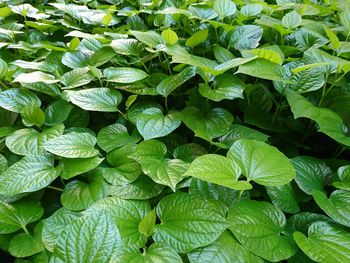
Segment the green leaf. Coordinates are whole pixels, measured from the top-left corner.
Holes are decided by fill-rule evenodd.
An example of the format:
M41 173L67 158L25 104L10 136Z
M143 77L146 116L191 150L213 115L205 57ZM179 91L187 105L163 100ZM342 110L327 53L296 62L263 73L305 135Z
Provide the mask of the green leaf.
M121 83L131 83L142 80L143 79L149 76L148 75L148 74L141 70L135 68L121 67L115 68L117 67L109 67L111 68L106 68L103 72L104 76L105 76L107 81Z
M41 101L40 100L36 95L29 91L25 89L20 89L14 88L16 89L9 89L0 92L0 107L1 107L9 111L20 113L21 113L22 109L27 105L35 104L39 106L41 105Z
M110 44L110 45L117 54L126 55L131 55L138 56L141 52L142 48L141 50L142 43L141 45L140 42L135 39L114 39Z
M45 122L45 115L44 113L37 104L27 104L27 105L23 107L21 112L22 122L27 126L31 126L35 125L39 127Z
M71 52L65 52L62 58L62 63L66 66L73 69L79 68L83 68L87 66L88 66L89 57L88 53L86 53L79 51L75 51Z
M218 102L224 99L232 100L238 98L243 98L243 93L245 86L244 82L243 82L238 78L229 74L224 74L216 77L213 84L213 89L207 84L199 84L199 92L202 96L214 101Z
M289 183L281 186L274 186L266 187L267 192L273 204L277 207L284 212L292 214L298 213L300 210L296 194L293 189L291 184Z
M168 28L169 29L167 29L163 31L162 30L161 36L164 40L166 43L171 45L176 43L178 41L178 37L176 33L172 30Z
M48 251L53 252L55 244L57 240L60 235L69 225L80 217L79 213L71 211L65 208L60 208L52 215L50 217L43 220L42 241L45 247Z
M190 163L195 159L198 157L207 153L207 151L205 148L198 144L194 143L190 143L186 144L180 145L174 149L173 154L174 158L183 160L184 161Z
M170 76L160 82L156 88L158 94L162 95L165 97L169 96L171 93L190 79L195 76L196 72L194 67L187 67L179 73L175 75Z
M285 28L289 29L293 29L301 25L302 21L302 16L301 18L300 14L295 11L292 11L283 16L282 20L282 24Z
M64 126L61 124L44 130L40 133L33 129L22 129L16 131L6 138L6 145L9 150L14 153L18 155L37 155L45 153L43 146L44 143L49 140L57 137L63 134Z
M88 89L74 91L64 91L63 93L67 101L69 101L83 109L89 111L115 112L118 111L117 107L120 103L122 99L122 95L119 91L106 88L92 88Z
M233 32L231 37L229 41L230 46L232 46L236 49L240 50L245 49L252 49L257 47L262 36L263 30L261 27L254 25L245 25L241 26L238 26Z
M333 182L333 186L337 187L336 188L349 191L350 189L350 165L346 165L338 168L337 172L338 178L339 176L340 181L337 181ZM1 168L0 170L1 172Z
M328 199L326 194L320 191L314 191L312 194L314 199L321 209L330 217L337 222L341 224L350 227L350 222L349 218L350 214L350 192L343 190L337 190L333 191Z
M183 161L179 159L170 159L165 157L167 150L166 146L162 143L156 140L149 140L140 143L137 146L134 153L130 157L137 161L141 165L143 172L151 178L154 182L168 186L175 192L177 184L186 177L185 173L189 165Z
M178 192L165 197L158 203L156 211L161 223L162 224L156 225L156 229L152 239L157 242L163 242L172 246L178 253L186 253L196 248L209 245L217 239L223 232L226 228L227 224L224 212L215 204L206 200L200 198L199 196Z
M296 175L294 168L286 156L276 148L263 142L245 139L242 139L235 142L230 149L228 153L228 157L233 159L239 165L242 170L243 175L247 177L248 182L252 180L259 184L267 186L281 186L291 181ZM278 163L278 166L275 164Z
M2 174L8 167L8 163L6 158L1 154L0 155L0 174Z
M0 194L7 195L12 195L29 192L34 192L46 187L59 176L58 172L54 168L53 158L49 157L45 155L30 155L23 158L19 161L15 163L0 175Z
M43 216L44 210L41 206L39 202L31 200L29 197L25 200L21 200L11 204L4 202L0 201L0 233L3 234L13 233L22 228L24 229L28 224L34 222L38 220Z
M121 250L115 252L114 256L112 258L112 262L118 263L122 263L126 262L131 263L181 263L183 262L181 258L173 248L163 243L152 243L146 250L144 247L144 251L142 254L137 247L128 247Z
M10 242L9 245L9 252L12 256L20 258L27 257L31 256L45 250L41 240L42 225L40 224L35 227L34 234L33 236L29 234L25 233L20 233L13 237Z
M13 81L13 82L28 83L34 83L41 82L47 84L52 84L60 81L53 76L54 75L49 74L39 71L33 71L35 72L27 73L22 73L17 76L16 77Z
M71 89L82 86L88 84L93 80L94 80L94 76L90 73L90 71L88 67L84 67L86 68L77 68L64 74L61 78L61 83L65 86L64 89Z
M229 148L231 147L234 142L240 139L247 139L265 142L268 140L269 136L266 135L258 131L245 126L240 125L236 124L232 124L229 131L218 139L218 140Z
M93 157L99 154L99 151L96 149L94 147L97 141L96 137L89 133L85 133L71 132L71 133L59 136L46 142L44 145L44 149L56 155L68 158L88 158Z
M99 165L104 159L96 156L95 157L87 158L78 158L74 159L62 158L59 163L57 167L57 168L60 172L60 177L67 180L72 178L76 176L87 172L94 169L99 166Z
M169 134L179 127L181 123L180 114L177 112L170 112L164 116L162 112L159 108L149 108L144 110L136 122L136 126L139 132L146 141L153 138L163 137Z
M110 186L108 191L109 195L117 197L124 199L134 199L145 200L153 198L157 196L162 192L165 187L164 185L158 184L156 183L149 177L145 175L141 175L138 179L133 182L129 184L116 185Z
M221 262L252 262L261 263L265 261L252 253L246 248L239 243L237 241L229 231L225 231L217 240L208 246L201 248L196 249L188 254L188 256L190 263L198 263Z
M206 41L208 37L208 29L202 29L204 30L200 30L191 35L191 37L186 40L185 45L190 47L193 48L198 45Z
M308 237L299 232L295 232L293 236L298 245L306 255L316 262L335 263L340 263L349 261L350 257L350 235L347 231L333 226L325 222L314 222L309 228L308 233Z
M318 130L323 133L327 135L338 142L345 145L350 146L350 136L348 136L348 128L344 124L342 119L334 112L326 108L320 108L315 106L305 98L297 93L290 90L286 90L285 93L287 97L288 103L290 104L292 112L293 112L294 118L299 118L301 117L308 118L314 121L318 124Z
M82 217L69 224L60 234L54 247L54 251L50 261L56 263L72 262L83 263L94 263L92 262L109 263L114 249L120 246L120 238L117 227L116 227L111 218L105 211L96 211L96 212Z
M289 80L284 78L284 74L285 68L284 68L280 65L265 59L259 58L239 66L237 73L245 74L251 76L263 79L279 81L289 83L293 83Z
M141 166L134 160L128 157L129 154L135 151L136 144L131 143L116 149L112 151L107 154L107 162L114 167L112 168L99 168L99 171L105 179L108 182L114 185L124 184L126 183L130 183L134 181L138 178L142 171Z
M216 13L222 18L233 15L236 11L236 7L235 3L230 0L217 0L216 2L215 0L213 7Z
M247 17L259 15L261 12L263 8L264 7L260 4L246 4L241 8L240 13L243 15Z
M45 112L45 125L52 126L62 123L67 119L69 115L73 108L73 105L72 105L64 100L60 99L60 100L55 101L46 107Z
M195 107L191 106L186 108L181 112L182 120L186 126L194 132L196 136L204 138L209 141L222 135L226 133L229 129L230 124L233 122L233 118L230 112L222 108L213 108L207 112L203 112L199 109Z
M269 261L276 262L286 259L292 256L297 252L297 248L295 246L291 237L282 235L282 231L286 224L286 219L283 213L274 206L266 202L249 200L244 200L233 206L231 208L228 215L228 220L230 223L230 229L241 244L255 254Z
M109 152L116 148L121 147L129 143L137 142L140 138L137 136L130 136L127 129L124 125L117 123L110 125L100 130L97 136L97 142L98 146L102 148L104 151Z
M197 158L192 162L185 175L195 177L202 180L220 185L225 186L232 189L239 190L245 190L253 188L248 182L242 181L238 181L241 174L241 170L239 166L231 159L220 155L214 154L207 154Z
M92 174L87 178L88 182L85 182L77 180L71 181L67 184L66 184L63 192L61 196L61 202L63 206L71 210L75 211L79 211L87 208L95 202L100 199L106 196L107 186L102 176L98 176L97 174Z
M301 190L310 195L311 195L314 190L323 190L323 188L330 180L332 173L331 169L322 161L312 157L304 156L297 156L291 160L293 164L297 174L295 180Z
M158 45L160 44L164 44L164 40L163 39L157 32L153 31L142 32L138 31L130 30L130 33L138 39L138 40L146 45L151 47L154 48Z
M3 79L6 75L8 70L8 66L6 62L2 59L0 57L0 79Z
M142 220L149 212L151 210L148 201L142 201L124 200L117 198L113 197L109 197L98 201L91 206L85 213L101 213L98 211L105 211L109 215L116 226L120 234L121 240L123 246L129 246L133 245L138 247L138 248L142 247L146 244L147 238L138 231L138 226Z
M155 228L156 218L156 211L153 209L145 216L139 224L138 227L139 232L146 236L146 237L150 237L153 233Z

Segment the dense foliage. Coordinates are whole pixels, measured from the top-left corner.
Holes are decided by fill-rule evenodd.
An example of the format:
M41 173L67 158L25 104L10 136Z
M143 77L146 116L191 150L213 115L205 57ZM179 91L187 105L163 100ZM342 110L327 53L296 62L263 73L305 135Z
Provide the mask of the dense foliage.
M176 263L181 262L199 263L264 262L350 262L350 83L350 5L348 1L286 0L269 1L257 0L153 0L70 0L44 1L0 0L0 248L20 262Z

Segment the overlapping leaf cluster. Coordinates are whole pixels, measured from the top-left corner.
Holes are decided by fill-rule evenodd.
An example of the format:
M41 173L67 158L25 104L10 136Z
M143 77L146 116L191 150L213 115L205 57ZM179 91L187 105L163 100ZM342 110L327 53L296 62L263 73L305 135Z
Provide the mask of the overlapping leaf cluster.
M0 248L20 262L118 262L122 263L183 262L197 263L212 262L350 262L350 98L350 6L348 1L286 0L269 1L257 0L210 0L206 1L156 0L123 1L119 0L72 0L42 1L0 0Z

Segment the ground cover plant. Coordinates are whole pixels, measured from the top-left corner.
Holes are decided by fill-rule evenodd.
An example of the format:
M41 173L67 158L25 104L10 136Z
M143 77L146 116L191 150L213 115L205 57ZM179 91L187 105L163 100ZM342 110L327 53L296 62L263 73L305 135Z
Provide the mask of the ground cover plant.
M286 0L271 1L253 0L197 0L108 0L42 1L0 0L0 236L1 262L68 262L165 263L298 262L350 262L350 83L350 5L348 1Z

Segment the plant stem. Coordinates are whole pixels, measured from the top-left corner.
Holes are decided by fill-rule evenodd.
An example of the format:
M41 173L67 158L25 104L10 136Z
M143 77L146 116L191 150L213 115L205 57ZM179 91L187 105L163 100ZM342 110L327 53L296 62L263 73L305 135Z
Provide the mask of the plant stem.
M57 187L52 186L48 186L47 188L55 190L62 192L65 190Z

